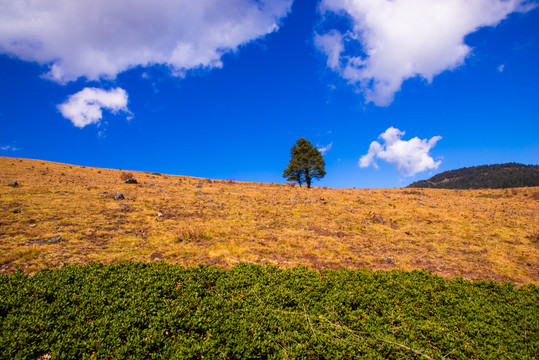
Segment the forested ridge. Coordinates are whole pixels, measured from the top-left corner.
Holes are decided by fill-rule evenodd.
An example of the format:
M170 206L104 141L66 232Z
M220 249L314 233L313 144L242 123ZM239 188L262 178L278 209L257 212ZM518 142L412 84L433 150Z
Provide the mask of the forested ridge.
M506 164L487 165L463 168L444 172L436 175L427 180L423 180L412 183L407 187L412 188L432 188L455 189L470 189L489 188L494 189L503 188L524 187L539 186L539 165L527 165L516 163L504 163Z

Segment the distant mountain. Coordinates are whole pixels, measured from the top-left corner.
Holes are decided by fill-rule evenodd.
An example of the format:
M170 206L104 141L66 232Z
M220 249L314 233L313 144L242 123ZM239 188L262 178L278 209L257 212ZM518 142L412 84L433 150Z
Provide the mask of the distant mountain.
M444 172L436 175L427 180L423 180L412 183L407 187L412 188L432 188L451 189L506 188L539 186L539 165L527 165L516 163L507 163L505 164L488 165L463 168Z

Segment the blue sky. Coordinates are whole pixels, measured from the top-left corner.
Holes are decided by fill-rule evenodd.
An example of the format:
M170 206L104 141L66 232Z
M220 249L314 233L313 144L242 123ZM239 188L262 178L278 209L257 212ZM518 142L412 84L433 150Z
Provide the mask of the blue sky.
M539 164L539 9L530 1L477 0L470 5L461 0L365 0L354 5L338 0L282 0L264 1L236 0L197 2L164 0L152 2L119 0L116 6L100 0L71 2L60 0L45 13L32 0L22 12L14 8L12 1L0 0L0 115L0 155L47 160L81 165L147 171L220 179L283 183L282 172L288 163L290 147L302 136L324 151L327 175L316 186L370 188L401 187L446 170L478 165L511 162Z

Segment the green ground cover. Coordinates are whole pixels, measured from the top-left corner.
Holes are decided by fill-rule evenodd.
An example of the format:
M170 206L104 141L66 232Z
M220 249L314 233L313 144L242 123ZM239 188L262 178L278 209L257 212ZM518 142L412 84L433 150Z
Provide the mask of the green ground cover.
M375 359L471 359L535 359L539 351L539 287L532 285L517 288L510 283L470 282L458 278L447 280L423 271L404 272L338 269L318 272L301 266L290 269L241 263L230 269L204 266L187 268L164 263L126 263L107 264L71 265L29 276L21 273L0 276L0 358L5 359L203 359Z

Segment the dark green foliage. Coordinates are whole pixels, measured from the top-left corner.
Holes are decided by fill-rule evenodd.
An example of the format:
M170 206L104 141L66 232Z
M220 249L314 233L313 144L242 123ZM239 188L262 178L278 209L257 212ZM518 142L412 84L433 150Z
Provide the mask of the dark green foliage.
M290 159L288 167L283 171L283 177L290 181L297 181L300 186L304 182L306 183L308 188L310 188L312 180L315 179L319 180L325 176L325 163L319 150L312 145L309 141L301 137L291 149L290 154L291 159Z
M110 265L69 266L28 276L19 273L9 276L0 274L0 359L35 359L46 354L55 359L180 359L348 359L411 359L430 358L471 359L534 359L539 352L539 288L535 286L516 288L510 284L501 285L491 282L470 282L459 279L448 281L425 272L395 272L355 271L343 269L318 272L301 267L284 270L276 267L241 264L229 270L212 267L185 268L164 263L123 263Z
M443 172L434 176L427 180L423 180L412 183L407 187L412 188L429 188L452 189L470 189L489 188L494 189L499 188L528 187L539 186L539 165L526 165L515 163L504 164L479 166Z

